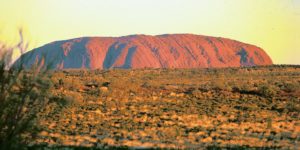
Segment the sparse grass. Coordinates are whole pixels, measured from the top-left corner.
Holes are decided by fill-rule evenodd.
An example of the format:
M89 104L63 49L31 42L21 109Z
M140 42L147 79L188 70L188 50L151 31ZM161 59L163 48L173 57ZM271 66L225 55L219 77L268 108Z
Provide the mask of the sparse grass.
M299 89L293 87L299 86L300 76L300 68L296 66L271 66L263 67L216 69L150 69L128 70L110 70L105 72L93 71L60 71L53 73L52 81L61 88L52 88L51 93L69 102L82 100L73 105L57 109L51 105L56 112L48 115L43 112L39 113L40 127L49 133L46 134L38 134L39 140L31 141L31 144L40 144L44 142L49 146L67 146L94 148L97 144L120 147L124 146L131 147L170 148L249 148L295 148L295 142L299 141L300 135ZM290 90L283 90L287 82ZM58 79L66 79L62 82ZM55 126L50 125L55 122Z

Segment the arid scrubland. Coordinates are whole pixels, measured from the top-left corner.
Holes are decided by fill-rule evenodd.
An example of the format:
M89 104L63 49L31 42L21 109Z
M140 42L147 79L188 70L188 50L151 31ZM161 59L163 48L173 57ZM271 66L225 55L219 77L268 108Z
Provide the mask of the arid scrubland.
M33 146L62 147L87 147L100 148L119 147L124 148L128 147L139 148L196 148L221 147L244 148L281 148L296 149L300 148L300 66L271 66L267 67L234 68L220 69L150 69L128 70L97 70L93 71L81 70L52 71L52 84L49 104L38 114L36 125L38 130L35 140L28 139L28 144Z

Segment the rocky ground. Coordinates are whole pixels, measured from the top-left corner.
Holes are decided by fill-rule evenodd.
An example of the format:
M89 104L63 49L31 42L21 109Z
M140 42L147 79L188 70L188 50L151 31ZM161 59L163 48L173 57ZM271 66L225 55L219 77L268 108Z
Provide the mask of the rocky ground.
M271 67L237 68L219 69L154 69L94 71L72 70L54 72L52 78L53 83L52 92L52 102L40 113L36 123L39 132L35 140L29 140L29 145L42 145L50 147L84 147L101 148L118 147L141 148L166 148L185 149L210 147L261 148L300 149L300 67L294 66L273 66Z

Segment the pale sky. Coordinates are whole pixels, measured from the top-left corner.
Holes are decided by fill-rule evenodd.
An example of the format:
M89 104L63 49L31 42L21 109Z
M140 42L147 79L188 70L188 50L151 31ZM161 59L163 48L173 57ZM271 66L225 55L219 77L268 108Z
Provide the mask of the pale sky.
M256 45L264 49L271 57L276 64L300 64L300 0L0 0L0 40L11 43L15 42L18 38L17 33L18 28L24 28L26 39L30 41L30 48L38 47L53 41L68 39L86 36L121 36L135 34L148 34L153 35L179 33L188 33L229 38Z

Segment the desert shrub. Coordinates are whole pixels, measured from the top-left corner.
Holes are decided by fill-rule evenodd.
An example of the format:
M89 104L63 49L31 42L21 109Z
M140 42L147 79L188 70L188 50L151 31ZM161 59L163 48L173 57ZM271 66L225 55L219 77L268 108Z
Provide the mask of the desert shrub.
M284 83L283 87L281 87L282 90L286 92L290 93L294 92L300 88L298 87L294 84L290 83Z
M97 96L97 97L101 95L101 90L98 88L92 88L94 89L90 89L86 91L86 93L93 96Z
M149 74L145 74L143 78L145 80L151 80L157 77L158 75L159 74L147 73Z
M145 82L140 86L143 88L150 88L152 86L148 83L150 82ZM164 89L165 89L165 86L159 88Z
M36 70L32 71L27 71L22 68L22 63L18 66L10 67L11 63L13 50L20 50L22 54L26 48L26 44L22 38L22 32L20 32L21 37L21 41L15 46L7 46L4 44L0 44L1 46L0 52L2 52L0 59L0 149L23 149L21 145L26 144L22 138L22 135L33 128L33 121L37 114L46 104L48 100L48 90L51 85L48 75L44 72ZM25 61L21 59L21 62Z
M192 95L197 98L202 98L202 92L199 90L197 89L192 91Z
M297 102L298 101L294 98L292 98L292 99L288 101L285 105L285 110L286 108L287 112L296 112L300 113L300 106L299 101Z
M273 97L276 93L276 92L271 86L265 85L260 85L258 88L258 93L262 96L269 98Z
M108 87L110 84L110 82L104 82L103 81L102 86Z
M79 89L82 85L80 84L78 85L77 83L79 82L74 82L74 79L72 78L64 78L63 82L63 86L62 86L64 89L75 90ZM56 84L59 84L59 80L58 78L58 83Z
M83 98L84 99L81 92L70 90L72 89L66 90L59 90L53 89L52 91L51 89L51 94L50 101L51 103L55 103L55 105L60 107L61 108L65 108L67 107L76 105L83 102ZM65 88L63 85L62 88ZM56 86L56 84L53 85ZM86 91L83 92L86 93Z
M237 86L233 86L232 88L232 92L240 92L240 88Z
M211 82L211 87L213 90L220 91L228 88L226 86L224 80L216 80Z
M59 105L60 106L65 108L71 106L76 105L82 102L83 98L81 95L81 94L74 92L69 92L68 94L64 95L62 94L57 96L51 97L51 102L53 102Z
M200 91L202 92L206 92L210 91L210 85L206 84L201 84L199 88Z
M242 94L258 94L254 92L254 86L250 85L252 84L246 83L235 83L231 88L232 92L238 92Z

